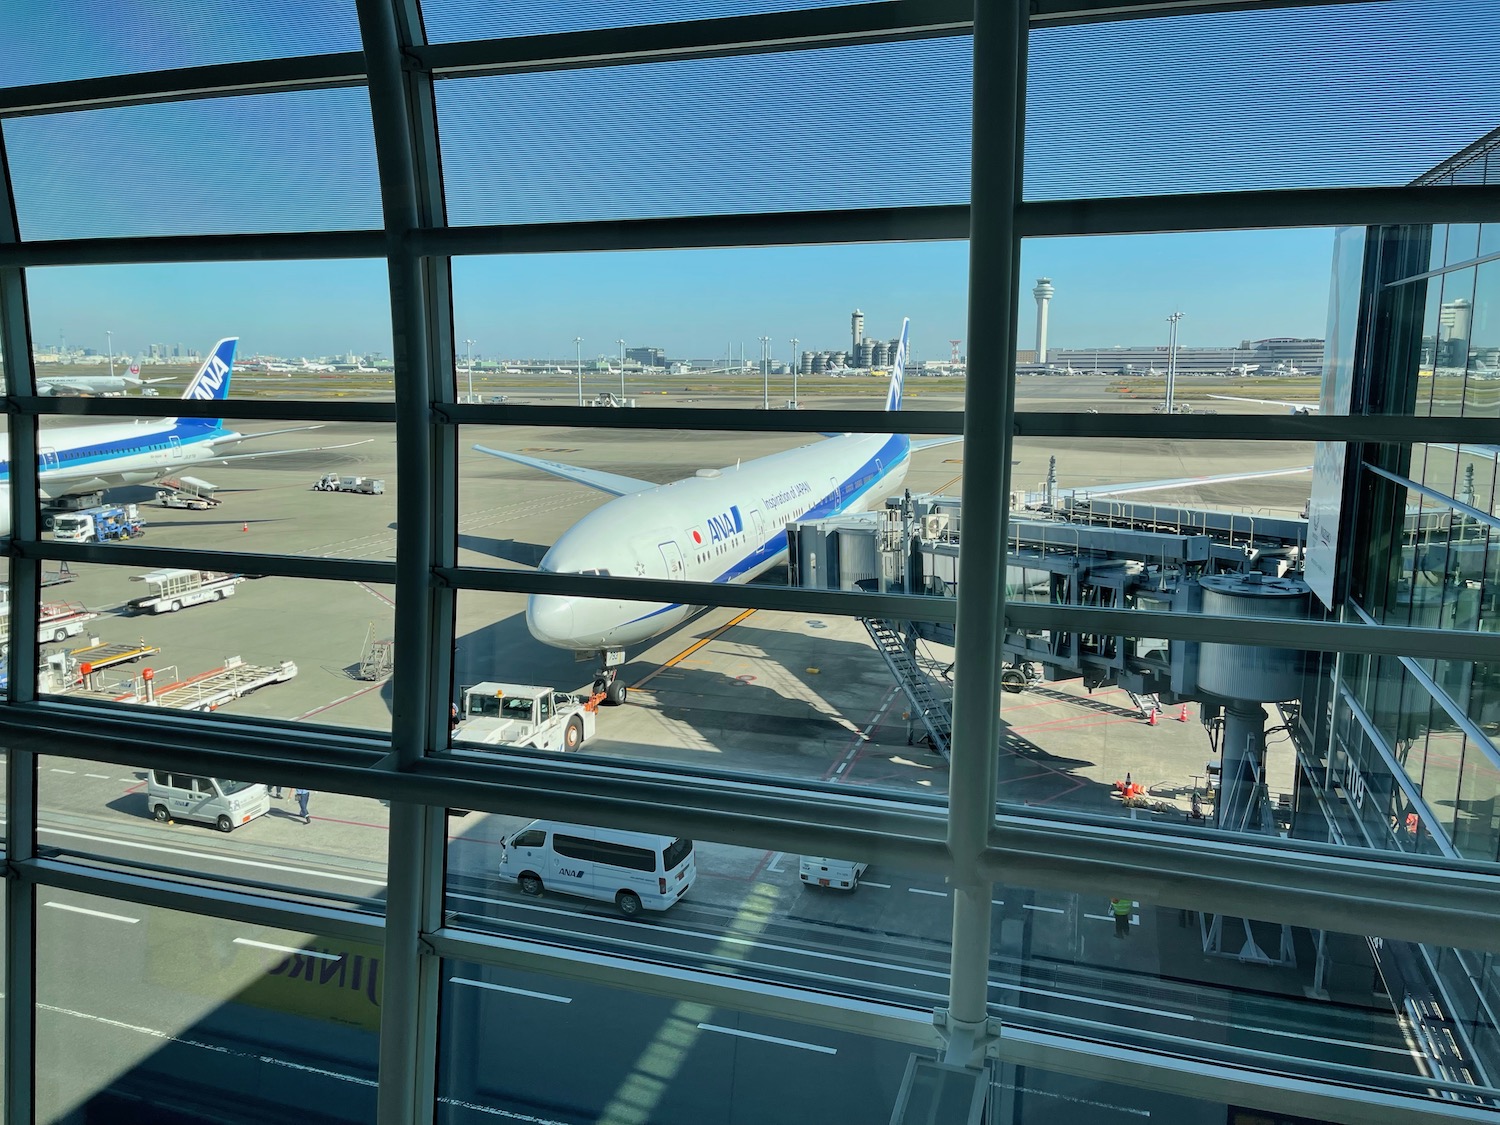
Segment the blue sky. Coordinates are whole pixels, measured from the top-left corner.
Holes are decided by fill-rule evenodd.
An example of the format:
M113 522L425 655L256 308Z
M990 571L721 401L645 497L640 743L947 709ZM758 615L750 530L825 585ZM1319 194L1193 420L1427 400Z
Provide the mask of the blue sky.
M596 221L631 217L959 202L968 196L969 76L968 41L960 39L440 82L438 111L451 222ZM1026 194L1036 198L1268 187L1402 183L1500 123L1500 7L1440 0L1394 2L1050 29L1032 35ZM960 243L462 259L454 262L456 333L487 356L569 357L580 335L586 356L618 352L617 339L701 358L772 336L774 353L845 345L851 309L863 308L870 334L889 338L909 315L918 356L946 356L949 338L968 338L966 250ZM3 124L24 238L367 228L379 223L379 195L366 97L356 88L14 119ZM1051 344L1084 347L1165 342L1165 316L1181 309L1184 343L1227 344L1270 335L1320 336L1324 329L1331 234L1325 230L1029 241L1023 249L1020 346L1032 346L1030 285L1043 273L1054 280ZM104 347L106 329L124 352L157 341L200 347L237 331L246 351L296 355L389 351L388 298L382 262L314 262L30 271L35 340ZM133 6L0 0L0 20L24 46L4 84L358 47L351 3L275 0L259 6L208 0L165 17ZM427 6L434 38L558 29L559 7L536 0L501 6L459 0ZM582 10L587 24L766 10L770 0L615 2Z

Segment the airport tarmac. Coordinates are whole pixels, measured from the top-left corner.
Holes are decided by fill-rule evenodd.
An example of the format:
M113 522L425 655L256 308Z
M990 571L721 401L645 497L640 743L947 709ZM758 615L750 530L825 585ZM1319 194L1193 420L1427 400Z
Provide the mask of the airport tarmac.
M858 619L716 608L629 656L624 671L632 702L600 711L598 733L584 751L618 762L646 761L915 793L946 793L947 764L912 736L906 703ZM163 651L147 661L161 680L201 674L235 655L251 663L296 662L297 678L222 706L221 713L375 730L390 729L390 682L355 678L367 642L392 636L394 590L374 584L267 577L242 583L232 599L160 616L126 616L120 607L140 590L128 543L118 547L119 567L75 566L76 582L47 590L47 599L79 601L102 614L87 630L107 642L145 640ZM197 468L192 474L218 484L223 505L207 513L165 509L153 504L154 488L119 490L113 498L141 503L150 545L390 561L395 552L396 480L394 433L384 425L339 423L240 447L314 450ZM607 498L598 492L472 450L476 442L663 482L805 442L799 435L610 432L529 426L462 428L459 445L458 562L466 566L529 569L563 530ZM1002 801L1125 815L1112 786L1127 775L1184 812L1213 752L1195 709L1185 723L1174 708L1154 727L1123 691L1106 689L1090 694L1075 680L1002 700ZM526 630L522 595L459 592L455 688L485 679L584 689L594 666L536 642ZM1242 468L1251 454L1270 465L1296 464L1303 447L1116 441L1018 444L1016 478L1041 472L1055 451L1064 483L1208 474ZM1054 409L1071 400L1111 408L1100 379L1031 379L1021 383L1021 407ZM905 483L914 492L962 493L961 445L919 452ZM1307 478L1293 477L1229 486L1229 498L1284 512L1300 508ZM314 492L310 485L325 472L381 477L384 495ZM379 808L350 807L346 819L361 823L383 817ZM942 668L952 653L924 642L924 655ZM817 404L867 407L869 393ZM1272 779L1272 791L1290 789L1290 768L1283 781ZM237 427L246 432L280 427L258 422Z

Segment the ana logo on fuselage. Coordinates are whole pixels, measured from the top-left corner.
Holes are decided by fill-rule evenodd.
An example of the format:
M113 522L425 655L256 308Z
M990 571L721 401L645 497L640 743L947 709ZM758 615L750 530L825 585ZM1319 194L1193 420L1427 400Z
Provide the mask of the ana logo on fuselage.
M711 541L717 543L730 538L743 530L743 522L737 506L733 506L723 514L708 517L707 522Z
M212 355L190 388L187 397L203 400L211 400L217 397L217 393L222 386L230 370L229 365L225 363L216 355Z

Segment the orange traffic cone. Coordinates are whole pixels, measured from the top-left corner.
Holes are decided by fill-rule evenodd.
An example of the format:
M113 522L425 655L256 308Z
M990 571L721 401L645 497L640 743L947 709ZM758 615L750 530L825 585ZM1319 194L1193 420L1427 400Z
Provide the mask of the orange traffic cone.
M248 532L248 521L242 521L242 532Z
M1185 723L1189 721L1188 708L1184 702L1181 706L1177 721Z
M1148 724L1154 727L1158 724L1158 709L1153 706L1149 712L1148 719Z

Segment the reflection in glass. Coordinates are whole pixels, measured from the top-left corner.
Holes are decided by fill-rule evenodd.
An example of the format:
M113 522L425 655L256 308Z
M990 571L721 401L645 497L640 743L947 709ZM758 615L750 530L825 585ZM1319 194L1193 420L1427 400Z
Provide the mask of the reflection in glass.
M37 1120L273 1120L285 1118L289 1105L321 1121L359 1123L374 1120L382 960L380 945L228 922L41 887L37 889L36 1048Z

